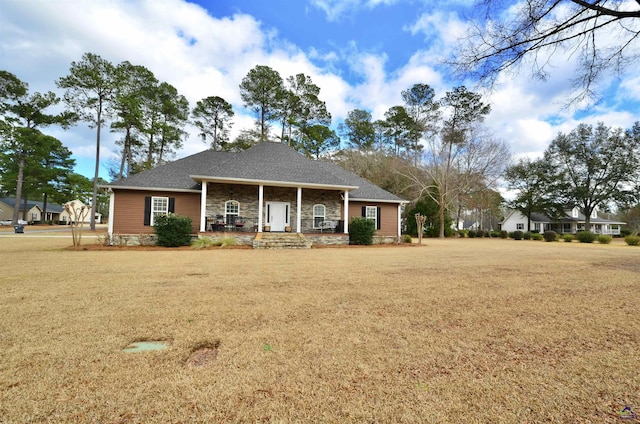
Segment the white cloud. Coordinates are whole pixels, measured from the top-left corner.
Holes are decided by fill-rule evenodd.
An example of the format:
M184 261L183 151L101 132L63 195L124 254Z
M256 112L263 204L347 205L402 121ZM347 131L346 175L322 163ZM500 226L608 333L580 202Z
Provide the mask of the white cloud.
M71 61L79 61L85 52L95 53L115 64L125 60L148 67L160 80L174 85L189 101L192 107L202 98L214 95L222 97L233 105L235 113L232 139L243 129L251 128L255 117L243 109L238 85L250 70L258 64L273 67L283 78L305 72L321 89L320 95L337 125L354 108L368 109L379 120L390 107L402 103L401 92L418 83L426 83L433 87L439 97L452 88L451 78L440 70L439 59L447 54L465 28L465 24L454 12L436 10L423 14L404 30L426 38L425 48L414 52L406 63L391 69L386 54L360 50L356 40L342 50L327 51L305 46L306 51L281 39L275 29L267 27L255 17L240 13L223 18L214 18L200 6L180 0L114 0L107 2L66 1L62 2L37 2L37 8L32 1L2 0L0 16L0 50L6 69L29 83L32 91L56 90L55 79L68 74ZM486 122L496 136L509 141L515 154L532 156L539 155L558 132L568 132L578 124L573 112L561 109L569 94L567 81L576 58L556 57L551 63L548 81L542 82L529 78L529 63L522 66L521 73L504 74L492 94L484 98L492 102L492 112ZM71 131L55 130L54 135L73 151L76 157L92 160L95 155L95 131L82 122ZM396 0L316 0L311 3L325 12L329 18L361 9L393 4ZM639 114L594 107L583 121L590 123L605 121L607 125L629 127ZM633 77L621 82L617 101L640 101L640 77ZM102 158L117 156L116 136L103 130ZM178 157L204 150L206 146L199 138L191 136Z
M338 21L345 15L359 10L360 9L371 9L383 5L392 5L400 2L402 0L311 0L311 4L325 13L328 21Z

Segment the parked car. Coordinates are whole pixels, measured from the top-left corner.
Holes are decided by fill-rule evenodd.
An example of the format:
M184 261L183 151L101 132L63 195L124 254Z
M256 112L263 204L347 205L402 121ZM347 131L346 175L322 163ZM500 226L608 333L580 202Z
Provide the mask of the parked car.
M0 225L5 226L7 226L12 225L13 221L11 220L2 220L1 222L0 220ZM17 223L17 225L26 225L28 224L27 221L20 219L19 219Z

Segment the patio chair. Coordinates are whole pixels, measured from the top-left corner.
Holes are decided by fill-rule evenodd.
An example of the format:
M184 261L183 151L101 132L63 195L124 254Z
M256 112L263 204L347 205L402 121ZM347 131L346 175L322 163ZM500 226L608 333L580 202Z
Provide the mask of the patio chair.
M337 224L335 221L327 220L321 222L320 229L321 232L326 232L324 231L331 232L335 232L335 231Z

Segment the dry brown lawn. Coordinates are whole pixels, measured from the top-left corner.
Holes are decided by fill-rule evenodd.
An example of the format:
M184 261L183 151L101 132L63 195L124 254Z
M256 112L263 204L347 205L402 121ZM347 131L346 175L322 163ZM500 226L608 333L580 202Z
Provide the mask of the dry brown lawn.
M618 423L638 420L621 420L620 410L628 405L640 417L640 249L618 243L610 245L502 240L425 240L421 247L311 249L303 251L203 250L132 251L69 251L70 238L0 238L0 423L194 423L227 422L446 423ZM153 339L170 343L167 350L137 353L122 352L129 343Z

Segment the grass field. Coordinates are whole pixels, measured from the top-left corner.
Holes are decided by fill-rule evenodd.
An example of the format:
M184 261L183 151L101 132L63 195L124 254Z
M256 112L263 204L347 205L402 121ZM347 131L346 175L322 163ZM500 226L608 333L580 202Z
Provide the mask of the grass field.
M299 251L203 250L132 251L69 251L70 238L0 238L0 423L171 423L248 422L431 423L612 423L639 421L620 416L626 405L640 418L640 249L617 243L608 245L486 239L424 240L424 246L316 249ZM129 343L153 339L170 343L167 350L137 353L122 352Z

